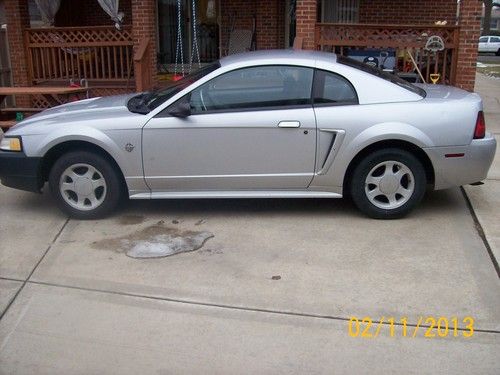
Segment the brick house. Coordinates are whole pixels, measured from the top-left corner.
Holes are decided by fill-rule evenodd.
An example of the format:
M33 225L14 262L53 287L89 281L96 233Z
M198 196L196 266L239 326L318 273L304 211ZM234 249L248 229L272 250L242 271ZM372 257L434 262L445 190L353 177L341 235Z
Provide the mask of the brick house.
M181 8L178 13L177 0L121 0L119 4L124 16L122 30L117 30L109 16L101 9L96 0L62 0L52 28L41 28L33 0L0 0L0 12L7 25L13 85L54 84L87 78L94 96L137 90L145 90L160 85L176 69L177 33L182 31L182 47L186 70L195 51L193 40L193 3L196 11L196 30L201 63L206 63L225 55L233 30L252 30L251 49L291 48L296 39L304 49L319 49L346 54L365 49L389 50L395 58L402 56L401 51L407 48L421 66L426 81L432 73L439 73L442 82L456 85L468 90L473 90L475 77L477 46L480 31L482 4L480 0L279 0L180 0ZM444 40L445 50L437 52L424 51L427 38L435 34ZM446 21L446 25L435 25L435 21Z

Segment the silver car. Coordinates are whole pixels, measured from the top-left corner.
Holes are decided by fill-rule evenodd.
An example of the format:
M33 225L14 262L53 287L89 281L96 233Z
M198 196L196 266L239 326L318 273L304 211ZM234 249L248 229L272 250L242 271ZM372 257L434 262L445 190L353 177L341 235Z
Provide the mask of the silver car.
M131 199L244 198L339 198L348 194L361 211L373 218L399 218L411 211L421 200L428 185L437 190L485 180L496 150L496 141L485 129L481 97L454 87L435 85L415 86L392 75L347 58L321 52L281 50L253 52L227 57L184 78L168 88L155 92L89 99L56 107L26 119L7 132L0 144L0 179L4 185L20 189L39 192L47 181L61 209L73 217L82 219L99 218L109 213L127 196Z

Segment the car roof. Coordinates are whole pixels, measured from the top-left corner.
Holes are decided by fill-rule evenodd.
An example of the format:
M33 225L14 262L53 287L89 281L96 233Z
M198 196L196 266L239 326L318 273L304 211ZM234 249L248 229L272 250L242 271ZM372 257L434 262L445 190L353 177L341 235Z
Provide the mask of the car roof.
M312 65L317 61L322 61L336 64L337 58L336 54L332 53L316 51L306 50L283 49L281 50L262 50L246 52L232 55L222 58L220 61L221 66L226 67L234 64L238 65L242 63L250 63L252 64L261 62L269 64L269 60L276 60L276 62L285 63L304 63L304 65Z

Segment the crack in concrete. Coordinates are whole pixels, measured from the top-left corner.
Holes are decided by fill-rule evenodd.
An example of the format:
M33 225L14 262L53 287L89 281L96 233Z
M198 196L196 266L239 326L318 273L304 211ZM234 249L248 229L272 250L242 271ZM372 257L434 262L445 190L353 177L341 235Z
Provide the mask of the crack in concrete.
M26 284L32 276L35 271L41 263L49 251L60 236L70 220L70 218L68 217L47 248L39 260L35 265L29 274L26 280L18 280L24 282L14 296L8 304L5 309L0 315L0 320L3 318L10 308L11 306L17 298L20 293L24 288Z
M474 225L478 234L482 240L485 247L495 270L497 274L498 278L500 278L500 267L488 241L483 228L477 216L470 200L464 188L461 185L460 189L465 200L467 206L474 222Z
M280 310L265 309L261 308L229 305L198 301L177 299L165 297L161 297L144 295L124 292L112 291L94 288L88 288L70 285L52 283L48 282L26 280L29 284L48 286L59 288L64 288L85 291L129 297L139 298L191 305L217 308L241 311L273 314L309 318L342 321L348 322L351 318L329 315L325 315L309 313ZM500 330L474 328L474 332L500 334ZM430 325L407 322L406 326L411 327L430 328ZM387 325L404 326L405 324L394 321L393 323L389 322L382 322L381 325ZM457 330L462 331L469 331L469 329L457 327Z

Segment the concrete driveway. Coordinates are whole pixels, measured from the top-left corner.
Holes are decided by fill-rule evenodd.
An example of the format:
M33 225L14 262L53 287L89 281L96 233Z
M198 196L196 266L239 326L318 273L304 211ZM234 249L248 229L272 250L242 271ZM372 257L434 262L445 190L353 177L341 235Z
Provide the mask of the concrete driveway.
M484 186L466 187L467 196L459 189L429 193L421 207L405 220L375 221L362 217L347 200L211 200L151 202L133 202L112 218L101 221L73 221L59 214L48 194L39 196L0 187L0 373L94 374L153 373L270 373L498 373L500 345L500 283L495 264L500 246L499 218L500 164L498 156L490 178ZM372 318L376 322L383 317L407 318L412 331L423 317L474 317L475 334L469 338L458 336L426 338L422 329L415 337L403 337L403 326L397 325L391 338L390 325L383 324L378 338L349 337L347 324L351 316ZM122 251L123 240L162 230L179 231L209 231L216 235L197 251L156 259L131 259ZM486 100L489 128L500 134L500 104L490 97ZM477 82L490 93L490 84L500 93L500 81L483 80Z

